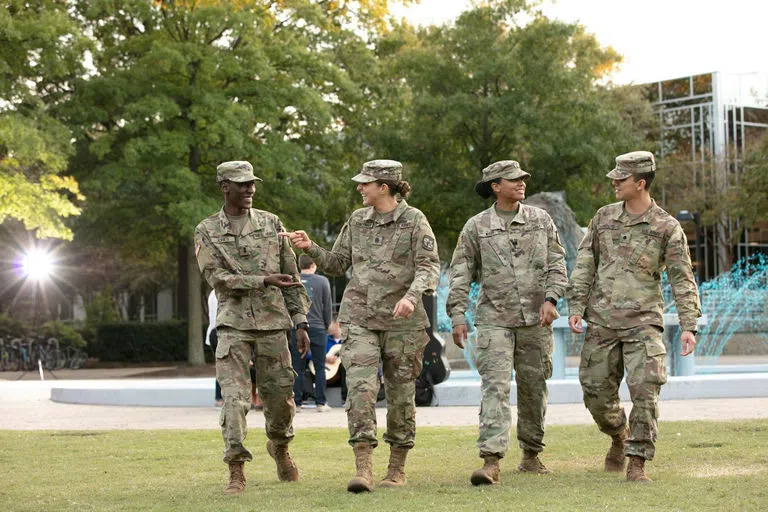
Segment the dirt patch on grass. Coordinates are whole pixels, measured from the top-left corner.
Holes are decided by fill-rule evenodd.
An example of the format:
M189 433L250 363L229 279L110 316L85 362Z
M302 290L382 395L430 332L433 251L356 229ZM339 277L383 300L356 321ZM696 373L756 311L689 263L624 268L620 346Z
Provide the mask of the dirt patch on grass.
M696 478L714 478L738 476L746 476L758 474L763 472L767 469L762 466L746 466L724 465L720 465L716 466L707 466L696 468L691 475Z

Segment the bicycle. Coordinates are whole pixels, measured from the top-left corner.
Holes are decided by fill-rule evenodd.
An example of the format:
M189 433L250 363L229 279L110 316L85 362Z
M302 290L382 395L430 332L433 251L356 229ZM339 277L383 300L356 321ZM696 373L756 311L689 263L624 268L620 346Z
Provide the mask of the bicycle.
M88 356L86 352L73 346L68 346L66 352L67 363L67 367L71 369L80 369L84 365L88 358Z
M33 341L29 340L26 342L20 338L16 338L10 342L16 355L16 370L28 371L34 369L34 363L31 352L34 346Z
M61 369L67 364L67 360L66 353L61 350L59 340L52 337L47 340L45 344L38 342L37 347L38 358L46 369L50 371Z
M18 360L17 353L10 340L7 341L0 337L0 371L14 371L18 370Z

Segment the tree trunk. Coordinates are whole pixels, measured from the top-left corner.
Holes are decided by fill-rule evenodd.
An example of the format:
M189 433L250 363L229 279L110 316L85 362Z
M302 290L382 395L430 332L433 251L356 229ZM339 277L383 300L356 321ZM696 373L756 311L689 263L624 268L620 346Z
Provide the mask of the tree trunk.
M179 319L188 319L188 278L187 255L189 248L189 243L182 240L178 242L177 251L177 260L176 299L175 317ZM195 272L199 271L195 268Z
M194 252L194 244L190 242L187 247L187 294L188 330L187 334L188 340L188 363L191 365L202 365L205 363L203 342L202 336L203 336L201 278Z

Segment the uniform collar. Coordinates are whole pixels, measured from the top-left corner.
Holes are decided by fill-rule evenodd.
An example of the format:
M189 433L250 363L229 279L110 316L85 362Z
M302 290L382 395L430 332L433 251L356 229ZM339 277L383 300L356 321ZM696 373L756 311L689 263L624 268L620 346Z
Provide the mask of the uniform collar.
M263 227L263 218L254 215L254 209L249 209L247 216L248 221L246 223L240 236L246 235ZM218 218L222 231L227 234L236 235L233 230L232 225L223 207L219 210Z
M651 204L649 208L642 214L638 216L632 218L625 224L629 226L638 224L643 223L650 223L651 219L655 212L657 208L658 208L654 199L651 199ZM619 207L613 214L613 219L617 221L620 220L621 216L626 212L625 207L625 202L621 202Z
M388 220L383 223L388 223L389 215L393 215L391 216L392 222L396 222L399 218L406 210L408 206L407 202L402 198L397 204L396 208L392 211L384 215L384 218ZM375 220L377 216L377 213L374 206L370 206L364 217L364 220Z
M494 202L492 206L487 211L490 216L490 228L496 230L496 229L504 231L506 230L506 220L496 213L496 202ZM525 224L526 211L527 207L521 201L517 212L510 222L511 223Z

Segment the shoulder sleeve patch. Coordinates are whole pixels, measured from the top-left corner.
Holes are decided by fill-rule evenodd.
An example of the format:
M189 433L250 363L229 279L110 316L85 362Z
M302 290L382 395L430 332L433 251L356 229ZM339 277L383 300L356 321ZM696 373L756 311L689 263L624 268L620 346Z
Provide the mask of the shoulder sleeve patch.
M433 251L435 246L435 241L432 237L425 235L422 240L422 248L425 250L429 251Z

